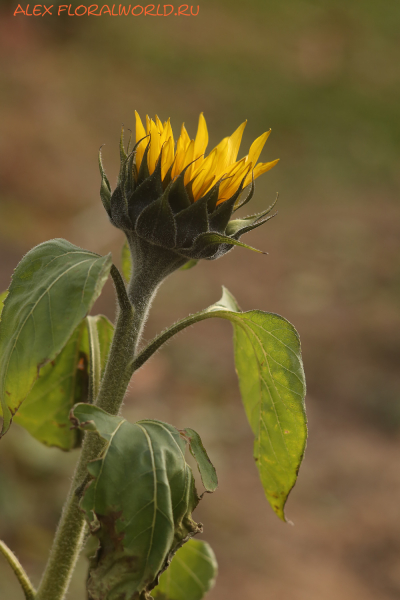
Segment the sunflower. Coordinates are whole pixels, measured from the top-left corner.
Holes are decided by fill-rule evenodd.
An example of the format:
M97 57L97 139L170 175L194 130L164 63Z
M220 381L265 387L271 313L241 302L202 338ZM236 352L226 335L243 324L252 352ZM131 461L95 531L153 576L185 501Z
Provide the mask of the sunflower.
M267 216L273 205L263 212L239 219L231 220L232 213L247 203L254 194L255 179L275 166L279 160L263 163L257 162L271 131L265 132L254 141L245 157L237 159L246 121L239 126L231 136L224 138L207 156L208 132L204 115L200 114L196 137L191 140L183 124L175 146L174 137L170 120L163 122L156 116L154 120L146 116L146 129L136 111L136 143L131 149L131 138L125 150L123 130L120 142L120 170L116 187L113 192L104 170L100 153L99 162L102 179L100 195L112 224L125 232L134 262L145 273L156 263L162 266L163 273L171 272L189 261L193 262L203 258L210 260L220 257L236 245L250 248L238 240L243 234L263 224L271 217ZM249 190L243 199L242 194L247 186Z

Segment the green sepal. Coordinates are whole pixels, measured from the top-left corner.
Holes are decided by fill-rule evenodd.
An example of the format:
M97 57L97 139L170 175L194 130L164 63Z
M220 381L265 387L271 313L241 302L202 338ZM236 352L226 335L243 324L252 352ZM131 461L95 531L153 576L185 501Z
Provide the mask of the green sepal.
M142 211L136 221L136 231L139 236L144 238L151 243L164 246L167 248L173 248L176 244L177 229L173 213L168 201L168 189L157 200L153 202Z
M216 209L218 200L219 190L221 182L220 179L218 182L214 184L212 188L205 194L207 205L208 213L211 215Z
M104 170L102 162L101 149L100 147L99 154L99 166L101 177L100 195L103 205L109 216L110 216L111 204L111 187L107 177Z
M126 183L125 185L126 189L126 193L129 201L130 194L132 193L135 188L136 184L135 175L136 170L135 161L135 150L132 150L128 156L126 163Z
M127 151L126 151L128 156L130 155L131 149L130 151L132 140L132 130L129 129L130 134L127 147Z
M234 239L238 239L242 235L260 226L266 222L274 217L277 213L272 214L274 215L265 216L271 211L268 208L267 210L257 214L248 216L241 219L233 220L229 222L227 227L226 234L230 236Z
M161 197L164 192L161 179L161 154L156 166L154 172L141 182L141 176L140 174L144 161L147 165L147 160L144 154L139 172L138 181L139 185L130 196L129 201L129 215L133 225L135 225L139 216L146 208Z
M87 588L91 600L108 600L119 597L129 600L149 598L149 592L157 585L160 574L166 569L177 550L191 537L201 531L201 526L194 522L191 515L199 500L194 484L193 474L184 457L186 443L175 427L159 421L145 420L132 424L120 417L112 416L95 406L79 404L70 412L73 425L84 430L95 431L107 442L100 458L90 463L88 469L92 479L85 490L80 504L93 534L99 539L100 547L91 563Z
M187 208L177 214L175 217L177 233L177 243L178 247L187 247L190 243L192 239L202 232L209 230L209 224L207 206L207 198L203 197Z
M125 150L124 139L124 127L123 125L121 126L120 143L119 147L120 151L120 159L121 169L123 169L123 167L127 158L127 154ZM120 178L122 174L120 170Z
M170 204L172 211L176 214L192 205L184 183L184 177L186 172L189 164L176 178L172 183L168 193L168 200Z
M149 149L150 149L150 139L146 146L142 159L138 173L138 179L137 184L140 185L150 176L150 173L148 167L148 161L147 161Z
M178 550L167 570L161 575L158 586L152 591L151 597L157 600L201 600L213 588L218 572L218 567L215 555L209 544L206 542L194 539L190 539L183 547Z
M243 188L244 178L237 190L230 198L225 200L218 205L216 209L210 217L210 229L217 231L225 231L231 217L233 210L234 206L242 191Z
M241 200L240 201L240 196L238 199L234 207L234 212L238 210L242 207L246 205L252 198L254 194L255 188L255 184L254 175L252 171L252 181L250 189L246 197Z
M199 261L195 259L191 259L193 260L188 260L181 268L180 266L180 270L188 270L192 268L197 265Z
M214 232L208 232L199 235L195 240L193 246L187 250L183 249L179 250L181 254L200 259L201 258L215 258L219 256L219 252L224 252L224 247L221 245L235 246L239 246L256 252L262 254L266 254L266 253L225 235Z

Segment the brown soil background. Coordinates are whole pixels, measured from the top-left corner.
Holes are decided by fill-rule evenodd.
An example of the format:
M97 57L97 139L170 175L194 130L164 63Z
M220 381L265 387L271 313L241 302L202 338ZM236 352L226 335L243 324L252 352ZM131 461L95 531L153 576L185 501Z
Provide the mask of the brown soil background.
M146 332L147 339L168 324L219 299L222 283L235 295L243 309L257 308L282 314L295 324L301 336L308 387L309 444L299 478L286 507L294 528L277 520L264 498L252 456L252 437L242 409L233 364L230 324L207 321L188 330L170 342L133 380L123 413L130 419L155 418L199 430L219 473L220 487L214 495L206 497L195 516L205 524L204 538L214 546L221 572L209 600L392 600L400 598L399 447L400 270L399 239L400 62L399 49L400 6L388 0L302 1L201 2L198 18L13 18L16 3L3 1L0 7L0 289L5 289L20 257L33 245L55 236L102 253L112 251L117 263L123 238L107 221L98 196L97 148L105 142L104 161L113 182L117 173L119 125L134 126L133 110L171 119L176 130L183 120L193 135L201 110L209 122L211 147L248 117L242 153L257 135L273 127L263 155L265 161L280 157L281 163L258 181L253 212L269 204L279 190L279 215L245 240L270 253L262 257L238 248L217 262L204 262L188 272L177 272L164 284L154 304ZM37 584L43 567L77 455L44 448L16 425L0 443L0 536L13 548ZM0 558L0 599L23 600L8 566ZM93 309L113 318L115 301L110 283ZM86 562L82 558L68 597L82 600Z

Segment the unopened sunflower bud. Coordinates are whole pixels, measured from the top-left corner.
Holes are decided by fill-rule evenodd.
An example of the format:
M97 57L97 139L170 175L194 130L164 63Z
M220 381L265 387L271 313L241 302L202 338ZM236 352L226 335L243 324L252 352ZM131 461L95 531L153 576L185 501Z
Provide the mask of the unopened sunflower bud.
M190 139L183 124L175 149L174 139L170 121L162 123L157 117L153 120L146 117L146 131L138 114L136 112L136 146L125 151L122 132L120 145L121 163L117 186L111 195L111 189L100 159L101 182L101 198L112 223L124 231L128 239L135 267L145 259L149 269L151 261L156 261L163 272L162 278L188 261L218 258L237 245L250 248L238 240L242 235L267 221L271 207L261 213L237 220L231 220L232 213L250 200L254 192L254 180L260 175L274 167L279 160L256 164L270 132L266 132L254 141L247 156L237 162L237 157L246 121L229 137L223 139L206 158L205 153L208 142L208 133L204 116L200 115L197 134L194 140ZM243 191L247 186L251 186L246 196L241 198Z

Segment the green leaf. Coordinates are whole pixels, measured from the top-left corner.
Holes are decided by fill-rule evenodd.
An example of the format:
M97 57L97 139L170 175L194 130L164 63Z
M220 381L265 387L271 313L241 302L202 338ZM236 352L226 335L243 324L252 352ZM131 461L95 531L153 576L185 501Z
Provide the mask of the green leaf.
M101 379L104 371L111 346L114 330L112 323L103 315L91 316L86 317L86 328L84 333L83 346L83 351L90 357L89 382L89 401L92 402L96 399L99 391Z
M218 480L215 468L214 467L210 460L200 437L194 430L187 428L182 432L189 443L189 448L192 455L196 460L203 484L207 492L214 492L218 486Z
M89 355L82 350L82 340L84 329L84 321L76 329L61 352L56 358L41 369L39 376L30 392L14 417L14 421L25 428L30 434L45 445L58 447L64 450L69 450L79 445L80 438L79 432L70 430L69 413L73 405L78 402L86 402L88 395L88 369Z
M304 401L305 393L305 380L302 362L299 336L294 327L285 319L278 315L257 310L241 312L233 296L224 288L223 295L220 301L204 310L178 322L154 339L139 355L133 362L133 368L137 369L166 341L183 329L197 322L210 318L218 317L230 320L234 328L235 361L244 407L255 438L254 447L254 456L266 496L276 514L285 521L284 508L288 496L296 481L299 468L304 454L307 435L307 424Z
M204 596L214 585L218 570L215 555L209 544L203 541L191 539L181 548L177 552L167 570L161 575L158 586L153 590L152 597L156 600L201 600Z
M305 382L298 334L290 323L278 315L256 311L243 314L242 319L234 321L234 336L235 360L241 393L246 413L255 438L254 456L267 499L278 516L285 521L284 507L288 496L296 481L298 472L305 450L307 431L304 401L305 393Z
M34 248L26 255L15 269L8 295L5 301L0 326L0 396L3 412L3 426L2 435L8 430L13 416L28 395L42 368L55 359L65 345L100 293L109 273L112 264L110 255L103 257L75 246L64 240L59 239L46 242Z
M69 450L79 445L81 436L77 430L71 430L69 416L71 408L78 402L88 402L89 385L93 375L93 371L99 370L99 378L102 375L112 339L113 327L106 317L99 315L95 317L87 317L76 329L61 352L56 358L41 369L39 376L32 389L14 417L14 421L25 428L34 437L45 445L58 447L64 450ZM98 336L99 365L92 366L88 328L89 324L94 325Z
M3 310L4 302L8 294L8 291L6 291L0 294L0 318L1 320L1 315Z
M123 246L122 250L121 263L121 269L126 282L130 281L132 273L132 261L130 252L128 242L126 241Z
M157 421L145 420L132 424L120 417L112 416L92 405L79 404L72 409L71 420L82 429L97 432L107 443L100 458L90 463L88 469L92 479L85 491L80 505L94 534L99 540L100 547L91 564L88 582L88 589L90 600L111 600L119 597L128 600L145 599L157 583L159 574L167 567L173 555L188 538L201 531L201 527L192 520L191 514L199 500L194 483L193 474L184 457L186 442L177 429L167 424Z

